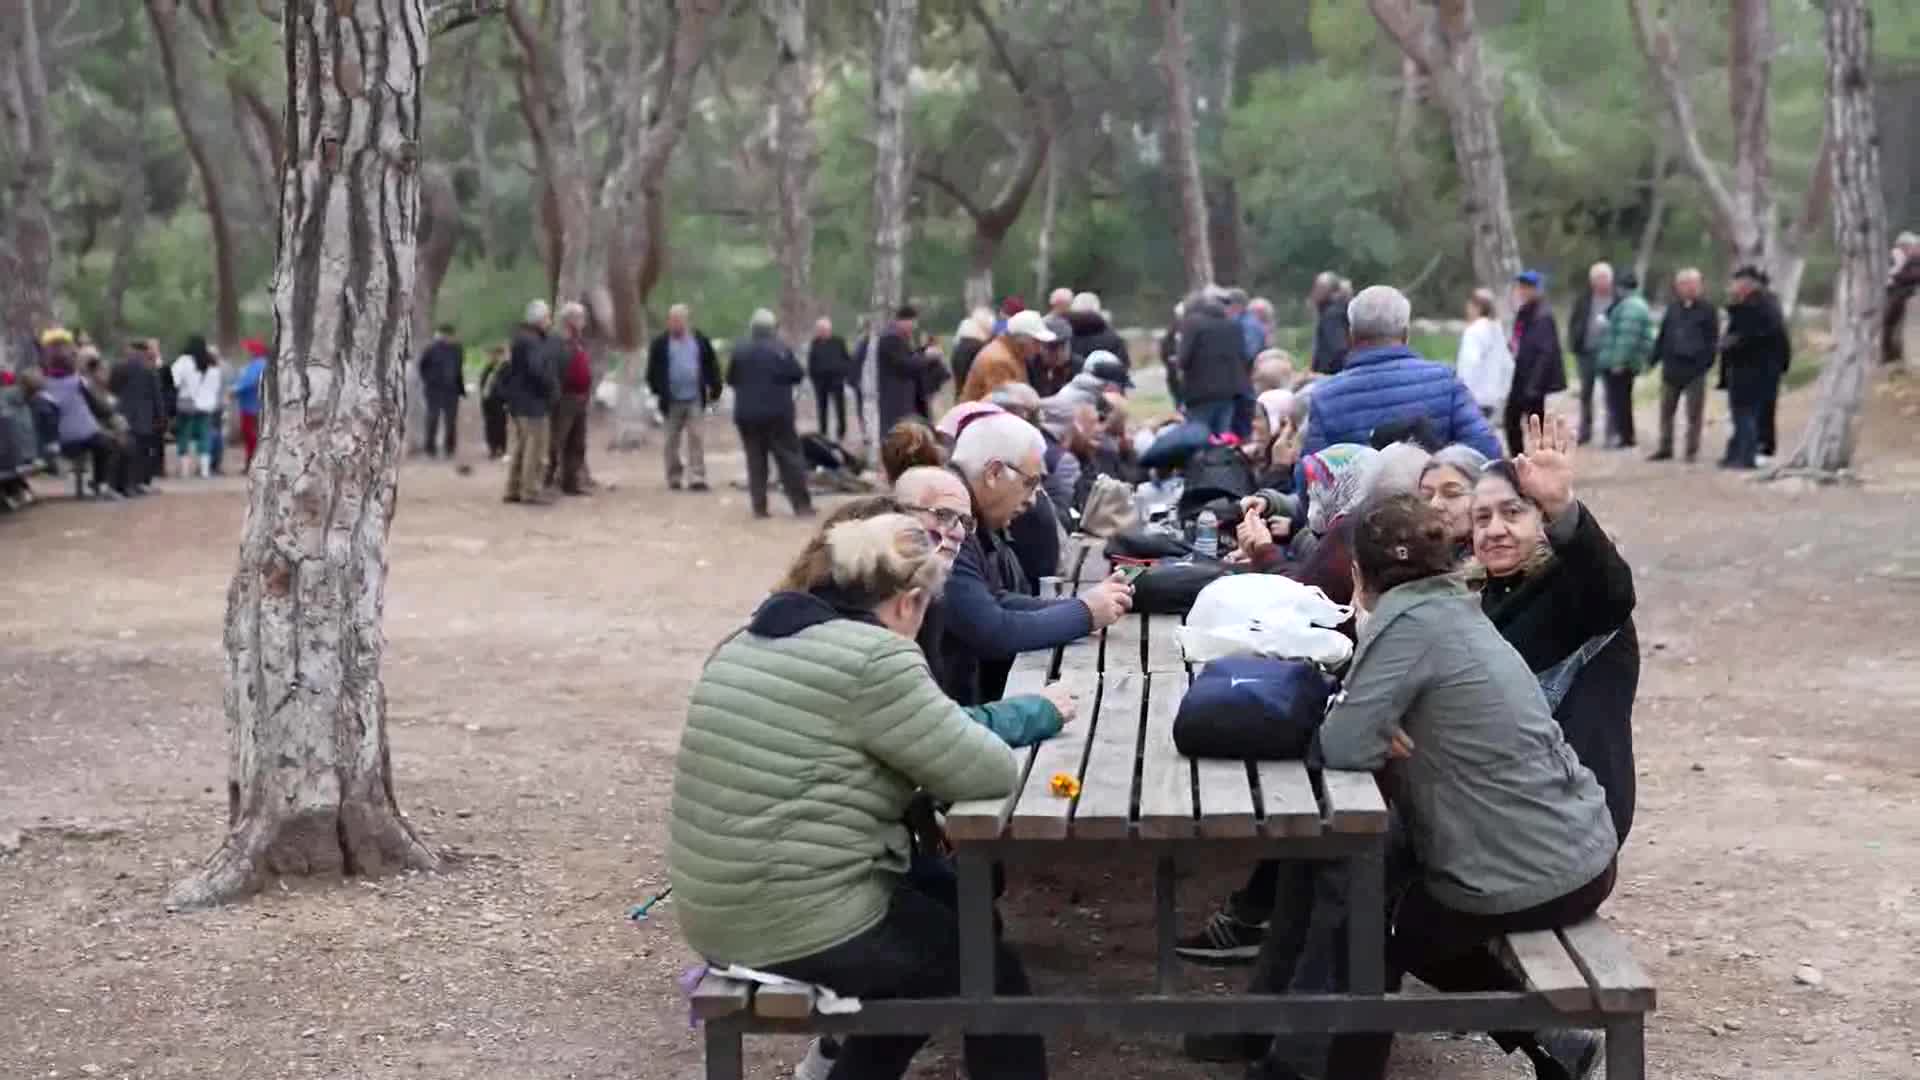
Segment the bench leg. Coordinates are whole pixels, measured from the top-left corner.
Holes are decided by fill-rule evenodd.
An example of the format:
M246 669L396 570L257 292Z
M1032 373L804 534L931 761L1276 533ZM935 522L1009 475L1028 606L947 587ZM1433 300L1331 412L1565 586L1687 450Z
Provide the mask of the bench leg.
M1162 857L1156 861L1155 876L1155 915L1157 956L1156 979L1157 992L1164 995L1173 993L1179 964L1176 946L1177 905L1175 863L1171 857Z
M707 1020L703 1025L706 1063L706 1080L744 1080L744 1063L742 1031L732 1020Z
M1347 935L1349 983L1352 992L1362 994L1385 993L1385 966L1384 947L1385 919L1384 852L1380 846L1349 861Z
M1636 1015L1610 1023L1605 1031L1605 1055L1608 1080L1645 1080L1646 1073L1644 1039L1644 1015Z
M993 859L976 850L963 850L958 854L959 906L958 910L962 997L985 999L993 996L996 976L992 873Z

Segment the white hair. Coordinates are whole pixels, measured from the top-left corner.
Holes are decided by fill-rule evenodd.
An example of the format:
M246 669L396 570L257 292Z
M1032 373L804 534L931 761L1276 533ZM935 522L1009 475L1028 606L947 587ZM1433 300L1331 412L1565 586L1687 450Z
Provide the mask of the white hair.
M989 399L991 403L1011 412L1029 416L1040 408L1040 398L1036 390L1029 384L1022 382L1009 382L995 389Z
M669 308L667 314L670 319L676 317L686 321L690 316L690 308L685 303L676 303Z
M1896 246L1904 248L1920 245L1920 235L1910 231L1904 231L1896 238Z
M1361 290L1348 304L1348 319L1352 338L1356 340L1388 341L1405 339L1410 325L1411 305L1407 297L1397 289L1384 285L1374 285Z
M1270 300L1264 297L1256 297L1249 302L1248 310L1261 314L1268 318L1273 317L1274 309Z
M1101 312L1101 302L1098 295L1090 291L1083 291L1073 296L1069 308L1072 313L1092 314Z
M777 325L777 319L773 312L765 308L757 308L750 317L749 324L750 330L773 330Z
M539 324L548 320L551 313L550 307L545 300L536 299L529 302L525 308L524 321L529 324Z
M577 319L584 320L587 315L587 310L584 305L578 302L566 302L559 310L558 317L561 322L567 323Z
M1017 416L1003 413L998 415L986 415L972 421L961 433L950 456L950 463L971 480L978 480L993 462L999 461L1020 469L1028 459L1042 455L1045 450L1044 439L1036 427Z
M1597 277L1605 276L1610 281L1614 276L1614 270L1610 263L1603 261L1593 263L1589 270L1589 281Z
M1063 301L1070 304L1074 297L1073 291L1065 287L1056 287L1049 295L1049 307Z

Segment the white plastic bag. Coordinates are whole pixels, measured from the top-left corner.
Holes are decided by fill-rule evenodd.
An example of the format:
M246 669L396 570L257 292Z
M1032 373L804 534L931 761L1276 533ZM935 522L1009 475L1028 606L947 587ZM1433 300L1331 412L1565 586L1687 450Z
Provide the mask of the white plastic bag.
M1226 656L1251 655L1307 660L1326 665L1342 664L1351 656L1352 643L1335 629L1353 616L1353 608L1333 603L1321 590L1275 574L1243 574L1224 577L1205 586L1177 635L1188 663L1203 663Z

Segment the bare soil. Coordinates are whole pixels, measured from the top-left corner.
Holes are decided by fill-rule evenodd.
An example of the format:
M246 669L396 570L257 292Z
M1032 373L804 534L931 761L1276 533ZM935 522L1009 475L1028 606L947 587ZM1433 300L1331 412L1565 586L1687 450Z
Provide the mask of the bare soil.
M666 492L655 449L595 460L616 490L544 510L501 505L499 466L410 462L393 531L386 668L395 782L402 804L435 842L464 856L453 873L370 881L298 881L214 913L167 914L163 893L218 844L225 817L221 621L242 507L241 480L170 483L167 495L116 507L57 502L0 523L0 553L9 581L0 610L0 850L0 901L0 1077L696 1078L701 1054L673 979L693 960L677 938L672 902L638 925L625 912L664 885L664 819L685 696L705 653L750 611L807 531L789 518L749 522L728 443L711 461L721 492L705 497ZM1663 991L1650 1036L1651 1076L1850 1080L1920 1076L1920 518L1920 388L1896 384L1875 390L1859 487L1758 486L1707 467L1652 466L1633 454L1585 453L1581 494L1623 542L1637 569L1645 668L1637 713L1641 807L1609 914L1628 930ZM1044 988L1091 973L1101 985L1145 985L1150 969L1149 898L1136 873L1115 865L1013 880L1007 922ZM1185 1063L1170 1038L1075 1035L1050 1045L1057 1077L1237 1077L1238 1070ZM1397 1076L1527 1077L1477 1038L1404 1039ZM754 1077L784 1076L804 1044L790 1038L750 1043ZM1234 881L1227 866L1186 881L1182 907L1190 924ZM914 1077L959 1076L957 1048L943 1041L921 1056ZM1189 984L1230 988L1242 975L1194 970ZM1783 408L1783 428L1797 433L1807 400ZM1795 982L1803 965L1818 969L1818 987Z

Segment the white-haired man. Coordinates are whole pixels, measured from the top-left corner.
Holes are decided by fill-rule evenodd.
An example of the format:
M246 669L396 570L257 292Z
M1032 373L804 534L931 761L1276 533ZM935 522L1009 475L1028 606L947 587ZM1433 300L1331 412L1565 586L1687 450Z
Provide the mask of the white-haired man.
M722 383L717 356L707 335L691 327L689 307L677 303L668 310L667 329L650 343L647 381L666 423L665 462L668 485L671 490L680 490L684 479L688 491L707 492L702 421L706 408L721 397ZM687 456L683 465L681 446L683 438L687 445Z
M504 502L543 505L550 501L543 488L550 441L549 417L559 388L556 373L547 358L547 333L551 320L551 309L545 301L536 299L528 304L522 326L513 338L501 393L507 404L513 437Z
M1591 265L1588 277L1589 287L1576 301L1568 322L1568 347L1574 353L1580 378L1580 422L1578 430L1578 444L1585 445L1591 441L1594 417L1594 395L1598 377L1596 362L1600 348L1607 336L1608 314L1620 297L1615 287L1614 272L1610 264L1603 261Z
M1000 699L1014 657L1020 653L1051 648L1086 636L1123 618L1131 604L1131 588L1117 576L1096 586L1080 598L1047 600L1028 595L1002 532L1031 503L1043 480L1045 442L1035 426L1011 414L995 413L972 419L961 429L950 461L967 483L973 527L960 548L942 599L946 623L941 651L944 659L943 687L961 704L972 705Z
M1500 457L1500 445L1468 389L1449 368L1426 359L1407 346L1411 311L1409 299L1391 286L1375 285L1361 291L1347 306L1351 348L1340 373L1317 384L1301 456L1341 443L1370 444L1375 429L1385 426L1430 426L1433 437L1443 444L1466 443L1490 457Z
M550 443L545 486L556 487L565 495L587 495L591 489L586 463L587 447L587 428L593 385L590 355L585 336L588 319L587 309L581 303L569 302L561 306L559 314L560 334L550 339L548 348L558 381L558 392L552 409Z
M767 518L768 457L772 458L796 517L809 517L814 514L795 425L794 389L805 379L805 373L791 350L776 336L777 322L771 310L757 309L750 319L747 342L734 347L725 382L734 390L734 419L746 458L750 506L755 518Z
M1065 317L1071 309L1073 301L1076 295L1072 289L1064 287L1057 287L1049 293L1047 315Z

